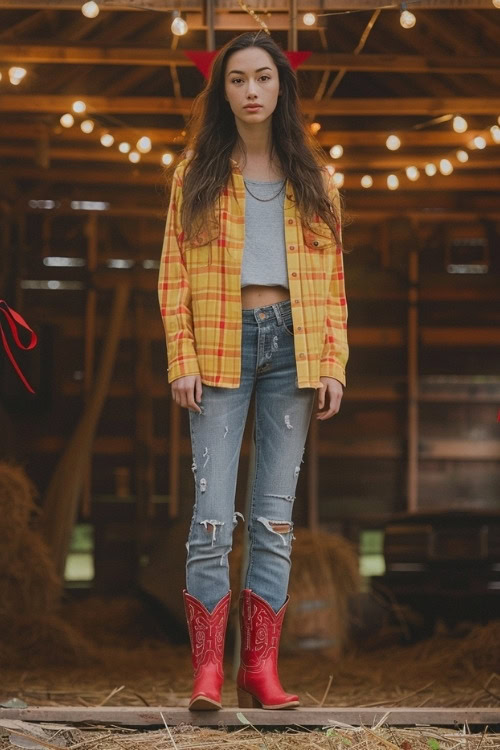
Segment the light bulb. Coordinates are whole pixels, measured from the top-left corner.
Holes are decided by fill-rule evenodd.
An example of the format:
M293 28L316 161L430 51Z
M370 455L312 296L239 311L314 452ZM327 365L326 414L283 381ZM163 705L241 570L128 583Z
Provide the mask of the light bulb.
M188 30L188 25L186 21L179 16L177 16L172 22L171 26L171 30L174 35L180 36L186 34Z
M500 10L500 0L492 0L492 3L495 8L499 8Z
M94 124L95 125L93 121L88 119L83 121L82 121L80 125L82 131L87 134L92 132L94 128Z
M343 148L341 145L337 144L337 145L332 146L329 152L331 157L335 159L341 158L344 152Z
M131 162L136 163L140 161L141 155L136 151L130 151L128 157Z
M142 153L147 153L151 150L152 146L151 139L147 136L143 136L137 141L136 146L137 150Z
M303 23L308 26L313 26L316 22L316 16L313 12L309 12L304 14L303 19Z
M500 127L497 125L492 125L490 129L490 133L492 138L495 143L500 143Z
M476 136L473 140L473 143L476 148L480 149L484 149L486 146L486 141L484 137L480 136Z
M416 18L414 14L407 10L404 10L400 15L400 23L403 28L408 29L414 27L416 23Z
M14 66L9 68L8 73L12 84L15 80L18 84L27 74L27 70L21 67Z
M342 187L344 183L344 174L340 172L335 172L333 176L333 181L334 185L338 188Z
M120 152L124 153L128 153L131 149L131 147L129 143L125 142L121 142L118 147Z
M468 124L466 120L462 117L457 115L453 119L453 127L454 131L458 133L462 133L466 131L468 127Z
M107 133L106 133L101 136L100 141L102 145L106 147L110 147L114 142L114 138L111 134Z
M468 161L469 157L468 153L464 150L461 149L456 151L456 157L460 162L464 163Z
M81 11L84 16L88 18L94 18L98 15L100 10L98 4L92 0L84 3L81 8Z
M439 168L440 172L444 175L448 175L452 173L453 171L453 166L449 160L447 159L441 159L439 163Z
M437 173L437 168L435 164L433 163L427 163L424 169L427 176L433 176Z
M310 123L309 127L312 134L315 135L318 133L321 128L321 124L318 122L313 122L311 123Z
M80 100L76 100L78 101L73 102L72 108L75 113L82 113L86 111L86 103Z
M173 157L171 153L166 152L162 155L162 159L161 160L164 165L167 166L171 164L173 160Z
M401 145L401 141L397 135L391 134L386 140L386 147L390 150L394 150L392 151L399 149Z
M406 174L408 179L412 181L415 181L419 179L420 173L417 167L412 165L413 166L410 166L406 167Z
M372 187L373 183L373 178L369 175L364 175L361 179L361 186L364 188L368 188Z
M60 117L60 122L63 127L67 128L71 127L74 123L74 119L72 114L71 113L67 113Z
M387 176L387 185L389 189L394 190L398 188L399 186L399 181L398 177L394 174L392 174Z

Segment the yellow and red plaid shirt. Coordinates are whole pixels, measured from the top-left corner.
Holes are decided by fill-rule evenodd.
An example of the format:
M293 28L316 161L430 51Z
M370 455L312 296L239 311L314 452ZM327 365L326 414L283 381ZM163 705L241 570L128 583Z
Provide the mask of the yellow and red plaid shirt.
M179 162L174 174L161 257L158 285L159 304L166 335L169 383L183 376L200 374L202 383L213 386L236 388L240 386L242 325L241 283L241 268L245 239L245 185L238 162L231 160L232 178L221 194L219 204L220 235L213 240L206 227L193 243L184 242L184 233L180 222L183 178L188 157ZM349 352L347 338L347 308L344 283L343 255L328 225L316 215L312 231L303 226L291 183L287 178L284 208L284 224L289 286L294 332L294 341L298 388L319 388L322 384L319 377L332 377L346 385L345 370ZM339 216L339 195L329 170L323 168L331 203L335 205Z

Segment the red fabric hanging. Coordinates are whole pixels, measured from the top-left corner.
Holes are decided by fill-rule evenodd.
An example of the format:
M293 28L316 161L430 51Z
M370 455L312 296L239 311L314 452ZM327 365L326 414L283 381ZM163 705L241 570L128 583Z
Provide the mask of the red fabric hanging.
M28 325L21 315L8 306L5 300L0 300L0 310L4 315L11 330L12 335L17 346L23 350L29 350L35 347L37 343L37 335ZM36 393L29 384L17 364L11 351L0 318L0 331L4 348L11 362L20 378L25 386L31 393ZM30 332L31 335L29 344L23 345L20 339L16 324L21 326Z

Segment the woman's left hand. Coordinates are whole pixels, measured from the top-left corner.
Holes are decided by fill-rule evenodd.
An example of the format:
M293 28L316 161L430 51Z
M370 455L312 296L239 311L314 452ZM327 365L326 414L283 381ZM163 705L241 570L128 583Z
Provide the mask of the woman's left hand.
M319 377L322 384L319 390L318 399L318 406L320 410L324 407L325 409L316 413L316 418L324 420L329 418L338 413L340 409L340 405L343 394L343 386L341 382L335 378L325 377ZM325 398L327 393L329 398ZM328 404L325 408L325 402Z

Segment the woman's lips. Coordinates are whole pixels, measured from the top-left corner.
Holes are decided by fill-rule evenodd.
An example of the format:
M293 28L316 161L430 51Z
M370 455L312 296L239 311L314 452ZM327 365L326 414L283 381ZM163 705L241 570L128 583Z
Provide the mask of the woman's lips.
M255 105L253 106L247 106L244 108L248 111L255 111L262 108L261 105Z

